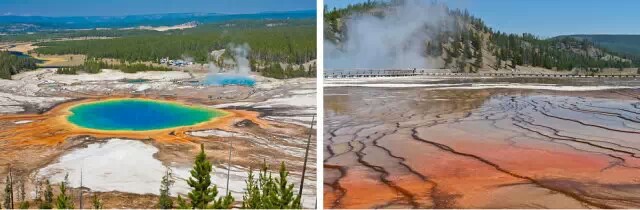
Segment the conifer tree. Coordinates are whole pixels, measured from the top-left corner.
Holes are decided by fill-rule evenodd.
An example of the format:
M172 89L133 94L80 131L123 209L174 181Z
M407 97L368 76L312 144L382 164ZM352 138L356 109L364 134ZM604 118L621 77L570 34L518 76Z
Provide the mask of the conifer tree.
M471 59L473 56L471 49L470 43L468 42L464 42L464 45L463 52L466 59Z
M455 39L452 45L452 48L448 55L449 55L454 58L456 58L460 56L460 49L462 48L461 41L457 41Z
M35 188L35 193L34 204L40 205L42 202L42 182L37 179L36 179L34 184Z
M4 192L5 193L3 207L6 209L11 209L12 196L13 190L13 186L11 182L10 176L7 176L6 181Z
M206 209L210 208L219 209L223 209L230 208L234 200L230 193L223 197L216 199L218 192L216 184L212 186L211 180L212 164L206 159L206 155L204 152L204 145L201 143L201 151L196 157L193 168L190 172L191 176L187 181L187 183L193 190L187 194L190 201L189 205L180 195L177 201L180 207L181 208Z
M179 209L189 209L193 208L180 196L182 195L178 195L176 202L177 202Z
M297 209L301 208L300 201L301 198L300 195L294 196L294 185L288 183L287 178L289 173L286 169L284 162L281 162L279 173L279 177L274 180L277 186L276 195L277 206L275 206L279 209Z
M61 182L60 187L60 193L57 198L56 201L56 208L61 209L73 209L74 205L71 198L67 193L67 186L69 182L68 179L68 174L66 174L63 182Z
M47 180L46 179L45 184L44 201L40 204L39 208L42 209L49 209L53 208L53 191L51 186L49 180Z
M26 197L25 186L23 181L20 181L18 190L19 200L20 201L19 208L22 209L28 209L29 207L29 203L30 202L26 201Z
M172 179L172 174L170 169L167 169L167 170L161 181L160 194L158 208L163 209L169 209L173 208L173 202L170 196L170 188L173 184L174 182Z
M483 56L482 49L478 50L477 49L476 53L474 65L475 65L476 69L478 69L482 68L483 64Z
M98 200L97 194L95 194L93 195L92 204L94 209L101 209L103 208L103 204L101 200L99 198Z
M250 170L248 176L248 177L246 181L245 179L246 187L243 197L242 209L247 209L251 208L256 209L260 208L261 199L262 199L260 188L259 184L258 184L254 178L253 171L254 170Z
M294 195L293 184L289 184L287 180L289 172L286 169L283 161L281 164L278 178L273 178L271 172L268 172L268 167L265 162L256 179L252 171L249 172L248 178L245 182L247 186L243 198L242 208L247 209L297 209L302 208L301 203L301 195Z

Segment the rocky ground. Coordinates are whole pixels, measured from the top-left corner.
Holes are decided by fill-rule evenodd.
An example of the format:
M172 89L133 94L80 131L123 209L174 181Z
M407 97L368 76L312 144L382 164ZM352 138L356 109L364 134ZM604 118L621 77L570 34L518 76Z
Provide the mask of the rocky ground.
M303 159L312 116L315 112L316 92L315 78L306 78L279 80L252 75L257 80L256 87L230 86L221 87L203 86L198 83L207 76L208 72L147 72L127 74L114 70L105 70L98 74L60 75L55 74L55 69L41 69L14 75L13 80L0 80L0 149L4 154L0 156L0 176L7 176L10 165L16 180L25 180L27 191L34 192L34 183L46 179L58 184L68 172L75 196L79 195L81 170L86 198L97 193L106 203L105 207L122 208L153 208L156 203L161 177L168 168L173 172L175 182L171 195L184 194L189 190L185 180L189 175L188 171L198 150L199 143L204 143L206 152L215 169L212 179L222 193L226 191L227 168L229 145L233 145L230 175L230 190L237 201L241 200L247 174L250 168L258 168L264 160L275 169L282 160L291 171L291 181L298 187L303 163ZM233 118L228 124L209 128L179 129L163 136L176 135L174 139L155 139L152 135L148 138L134 134L120 133L116 136L80 132L58 123L47 125L51 117L59 117L55 107L84 100L97 100L115 97L139 97L180 102L247 113L257 113L258 118ZM315 207L315 150L311 149L303 196L304 207ZM311 136L311 148L315 148L315 129ZM89 206L90 199L84 199L84 206Z
M478 82L461 86L450 86L454 81L410 81L398 78L393 82L366 81L342 83L330 80L331 87L325 88L324 169L324 206L329 208L640 208L640 143L636 140L640 138L640 90L634 81L610 81L624 86L603 85L599 82L550 82L546 83L502 81Z

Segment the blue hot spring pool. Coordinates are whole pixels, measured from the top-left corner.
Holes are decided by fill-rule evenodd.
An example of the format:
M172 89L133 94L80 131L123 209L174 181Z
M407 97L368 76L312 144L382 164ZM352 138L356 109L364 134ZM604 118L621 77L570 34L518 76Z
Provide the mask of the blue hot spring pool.
M162 129L193 125L210 120L224 115L223 111L198 107L183 105L176 103L150 100L140 99L119 99L117 100L109 100L82 104L69 109L73 113L68 117L68 121L81 127L100 130L113 130L142 131Z
M203 82L204 85L216 86L235 85L246 86L253 87L256 83L255 79L254 79L249 76L245 75L227 74L220 73L218 74L212 74L207 76Z

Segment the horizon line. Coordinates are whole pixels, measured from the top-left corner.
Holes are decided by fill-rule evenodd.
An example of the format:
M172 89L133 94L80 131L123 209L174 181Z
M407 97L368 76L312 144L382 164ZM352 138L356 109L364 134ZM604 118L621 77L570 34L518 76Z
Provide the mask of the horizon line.
M267 11L248 13L229 13L207 12L180 12L158 13L132 14L122 15L81 15L59 16L46 16L42 15L20 14L14 14L10 13L0 14L0 17L41 17L52 18L75 17L117 17L140 16L164 15L173 14L188 14L217 15L248 15L255 14L276 13L299 12L317 12L317 9L301 9L299 10L291 10L271 11Z

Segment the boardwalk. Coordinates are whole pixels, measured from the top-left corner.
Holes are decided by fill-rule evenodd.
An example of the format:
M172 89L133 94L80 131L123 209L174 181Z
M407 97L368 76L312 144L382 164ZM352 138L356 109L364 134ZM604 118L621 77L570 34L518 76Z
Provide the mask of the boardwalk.
M579 75L559 73L555 74L543 73L525 73L493 72L471 73L453 73L445 69L405 69L401 70L393 69L348 69L350 70L342 69L327 69L324 74L324 78L353 78L376 77L395 77L418 76L450 77L516 77L547 78L551 77L581 78L606 78L610 77L621 78L640 78L640 75L616 75L612 74L608 75Z

